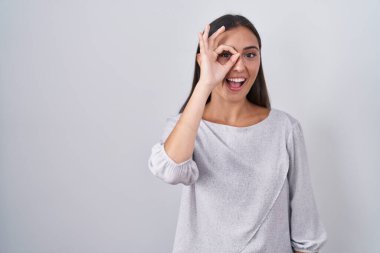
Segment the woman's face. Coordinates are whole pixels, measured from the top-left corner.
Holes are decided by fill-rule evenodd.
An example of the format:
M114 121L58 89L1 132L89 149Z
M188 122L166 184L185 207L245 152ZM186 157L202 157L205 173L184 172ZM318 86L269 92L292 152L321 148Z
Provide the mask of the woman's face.
M216 86L212 92L214 95L218 95L225 99L237 101L245 98L252 86L257 76L260 65L260 54L258 41L256 37L248 28L240 26L224 32L218 36L217 41L218 46L222 44L233 47L241 55L237 61L227 74L222 84ZM219 63L223 64L228 60L231 55L229 52L221 53L218 58ZM238 83L244 82L239 88Z

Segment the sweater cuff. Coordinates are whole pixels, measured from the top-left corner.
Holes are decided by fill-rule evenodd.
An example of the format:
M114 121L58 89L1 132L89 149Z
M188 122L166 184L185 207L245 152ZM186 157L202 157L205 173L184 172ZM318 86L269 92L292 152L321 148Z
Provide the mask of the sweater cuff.
M198 179L199 175L199 171L197 165L193 159L191 158L181 163L177 163L169 157L164 148L164 144L160 142L155 144L152 148L151 155L148 163L150 171L157 177L163 180L164 182L175 185L175 184L182 183L185 185L189 185L194 183Z
M320 236L320 237L314 240L304 240L301 242L296 242L293 240L291 240L291 243L293 250L306 253L318 253L323 246L324 246L327 241L327 233L324 231Z

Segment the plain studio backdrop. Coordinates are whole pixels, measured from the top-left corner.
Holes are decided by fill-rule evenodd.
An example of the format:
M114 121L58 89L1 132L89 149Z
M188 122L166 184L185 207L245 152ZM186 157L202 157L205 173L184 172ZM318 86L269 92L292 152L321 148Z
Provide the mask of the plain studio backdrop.
M272 105L293 115L300 121L304 131L316 200L329 240L321 252L380 252L380 183L380 133L380 49L380 4L379 0L367 1L164 1L2 1L0 8L0 253L98 252L171 253L175 232L182 185L169 185L154 177L148 169L148 159L153 145L159 140L167 117L176 114L190 92L198 34L208 22L226 13L242 14L253 22L262 37L262 60Z

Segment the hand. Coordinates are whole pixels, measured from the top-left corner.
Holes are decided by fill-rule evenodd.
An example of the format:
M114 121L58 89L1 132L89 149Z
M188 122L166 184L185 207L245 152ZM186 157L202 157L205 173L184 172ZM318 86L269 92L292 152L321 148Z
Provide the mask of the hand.
M214 34L208 37L209 33L210 25L207 25L203 33L199 33L198 36L199 38L200 52L197 56L197 60L201 70L200 78L199 83L203 83L200 85L206 85L211 91L218 85L223 82L227 74L232 67L236 62L240 55L239 53L230 46L224 45L220 45L216 48L215 41L218 36L225 31L225 27L223 26L218 29ZM232 55L223 65L217 61L218 57L221 53L226 51Z

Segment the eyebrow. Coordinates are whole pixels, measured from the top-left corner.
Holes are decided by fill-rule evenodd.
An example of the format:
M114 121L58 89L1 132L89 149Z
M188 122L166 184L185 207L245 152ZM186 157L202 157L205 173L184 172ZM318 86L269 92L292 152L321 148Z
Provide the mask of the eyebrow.
M259 51L260 51L258 47L253 45L252 46L248 46L242 49L244 50L242 51L250 49L255 49ZM237 51L238 51L235 47L231 46L231 47Z
M248 46L247 48L246 46L243 50L251 49L255 49L259 50L259 48L255 46ZM236 50L236 49L235 48L235 50Z

